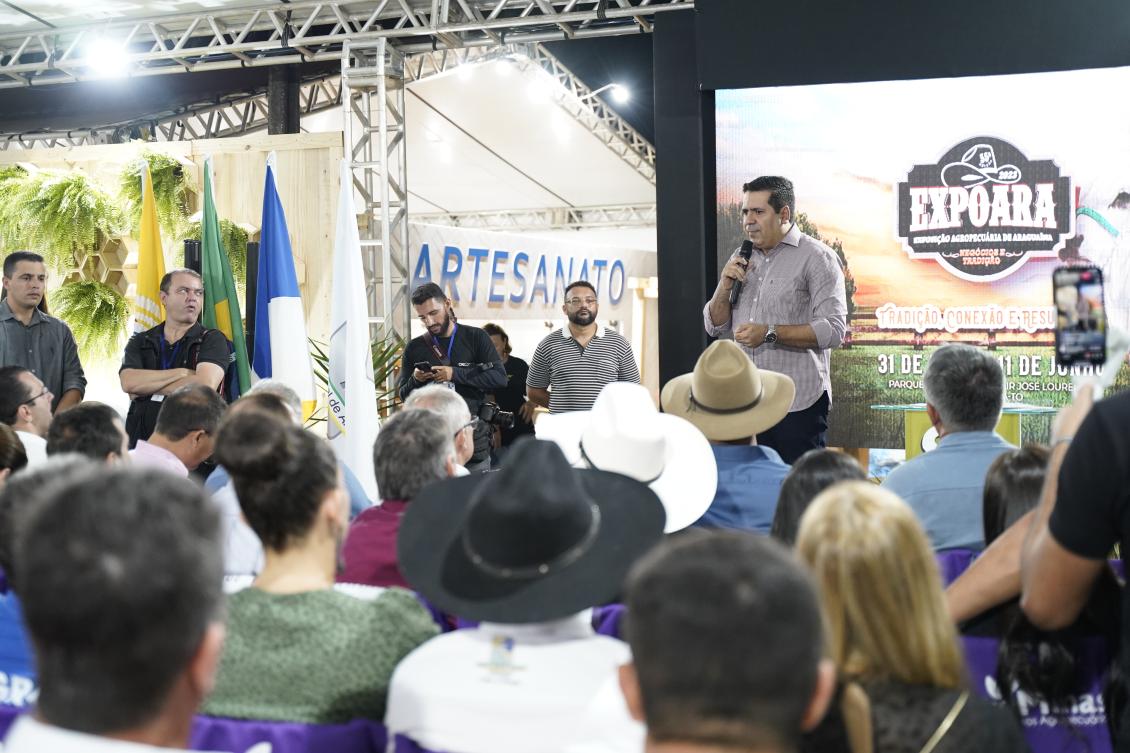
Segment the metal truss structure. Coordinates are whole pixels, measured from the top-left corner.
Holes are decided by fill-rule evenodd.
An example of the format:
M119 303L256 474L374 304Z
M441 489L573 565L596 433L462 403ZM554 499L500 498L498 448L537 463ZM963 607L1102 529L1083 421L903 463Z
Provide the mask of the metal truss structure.
M558 98L558 104L572 117L583 124L612 151L651 183L655 184L655 152L653 146L540 44L433 51L406 56L403 65L404 80L410 82L449 72L460 65L477 63L490 59L507 58L520 66L538 66L553 78L565 95ZM265 91L228 95L223 103L207 102L175 112L155 114L145 119L93 129L60 133L0 134L0 150L15 148L47 148L123 142L135 139L150 141L172 141L227 137L252 133L267 127L267 100ZM310 80L299 85L300 114L305 115L339 106L341 99L340 76L332 75Z
M578 229L655 226L656 220L656 204L640 204L636 205L581 207L558 207L522 210L508 210L456 213L446 213L410 214L410 220L419 222L504 231L563 229Z
M90 129L54 133L0 134L0 150L63 147L127 142L131 140L156 141L177 141L219 138L249 134L266 129L268 108L266 91L244 92L224 96L222 103L211 101L165 113L156 113L144 119ZM299 104L301 116L340 107L340 76L336 74L312 79L299 85Z
M235 8L213 8L198 13L175 14L0 35L0 88L64 83L94 78L85 46L96 39L121 47L131 76L137 76L339 59L343 43L371 44L382 37L404 54L437 50L536 42L650 31L650 19L659 12L693 8L694 0L364 0L333 2L298 0L284 4L262 0Z
M355 189L361 196L359 225L371 323L379 326L385 336L394 334L406 340L410 339L407 194L407 155L405 133L405 87L403 57L383 37L375 42L357 45L347 42L342 52L341 94L344 107L344 142Z

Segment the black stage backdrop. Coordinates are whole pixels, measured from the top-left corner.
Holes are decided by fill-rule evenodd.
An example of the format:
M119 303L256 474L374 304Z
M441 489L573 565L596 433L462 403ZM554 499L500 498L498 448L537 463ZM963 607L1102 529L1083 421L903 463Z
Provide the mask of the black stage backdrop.
M692 369L706 342L701 323L701 309L716 281L714 89L983 75L1109 67L1130 65L1130 17L1123 0L1085 0L1033 3L1022 0L956 0L943 4L907 3L899 0L835 3L825 0L761 3L750 0L699 0L694 11L657 14L654 37L659 275L661 340L660 361L661 383ZM1057 110L1070 111L1072 102L1062 102Z

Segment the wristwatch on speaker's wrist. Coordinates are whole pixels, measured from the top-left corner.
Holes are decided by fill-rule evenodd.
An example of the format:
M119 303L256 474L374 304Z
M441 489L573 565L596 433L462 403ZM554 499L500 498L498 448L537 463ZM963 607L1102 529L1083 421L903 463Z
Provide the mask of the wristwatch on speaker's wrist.
M765 334L763 342L769 344L773 344L778 342L778 336L775 325L769 325Z

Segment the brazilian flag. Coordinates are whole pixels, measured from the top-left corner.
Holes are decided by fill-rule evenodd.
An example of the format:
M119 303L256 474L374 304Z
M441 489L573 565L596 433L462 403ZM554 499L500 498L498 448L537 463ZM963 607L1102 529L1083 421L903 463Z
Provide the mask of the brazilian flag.
M205 292L203 323L205 327L220 330L233 345L235 364L238 376L239 395L245 393L251 386L250 367L240 307L234 280L228 260L220 242L220 229L215 207L212 185L211 160L205 159L204 196L201 243L202 247L202 275ZM228 394L227 400L234 400L238 395Z

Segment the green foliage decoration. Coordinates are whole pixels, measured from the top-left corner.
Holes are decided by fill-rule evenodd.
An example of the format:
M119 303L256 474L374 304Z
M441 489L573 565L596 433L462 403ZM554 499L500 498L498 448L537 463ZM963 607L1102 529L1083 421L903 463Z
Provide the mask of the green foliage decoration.
M18 182L26 177L28 171L17 165L0 166L0 205L7 205L11 200L11 196L18 187ZM7 250L21 250L8 244L0 232L0 252Z
M195 188L191 170L173 156L147 151L140 157L127 163L119 178L119 196L129 218L131 231L138 238L142 209L141 178L144 166L148 164L153 185L154 197L158 219L162 232L168 238L178 238L185 228L190 211L189 200L189 191Z
M850 269L842 241L838 238L831 242L821 236L816 225L810 221L806 213L800 212L797 216L796 221L798 228L804 233L829 245L837 255L844 273L845 281L845 290L847 309L847 320L850 321L856 307L854 296L856 289L856 284L853 274Z
M43 255L48 265L59 271L64 271L75 264L75 250L94 250L102 238L121 234L124 228L124 216L114 200L85 175L79 172L61 173L49 170L21 176L12 176L0 182L0 245L27 248Z
M129 321L130 311L127 299L115 289L93 280L82 280L65 284L51 294L51 309L53 314L67 323L73 332L82 358L87 361L119 356L123 336Z
M248 233L240 226L226 219L220 219L220 225L221 245L226 252L235 282L241 292L245 289L247 266L246 252L248 240ZM183 239L192 240L201 240L202 234L200 221L194 221L189 226ZM183 244L179 251L180 265L183 266Z
M395 390L385 387L395 375L398 368L401 355L407 342L393 332L379 334L370 344L372 356L378 411L381 416L387 416L396 403ZM317 388L324 393L329 392L329 368L328 347L326 343L310 338L311 357ZM315 423L326 420L321 407L308 423ZM319 401L320 406L324 405L325 401Z

